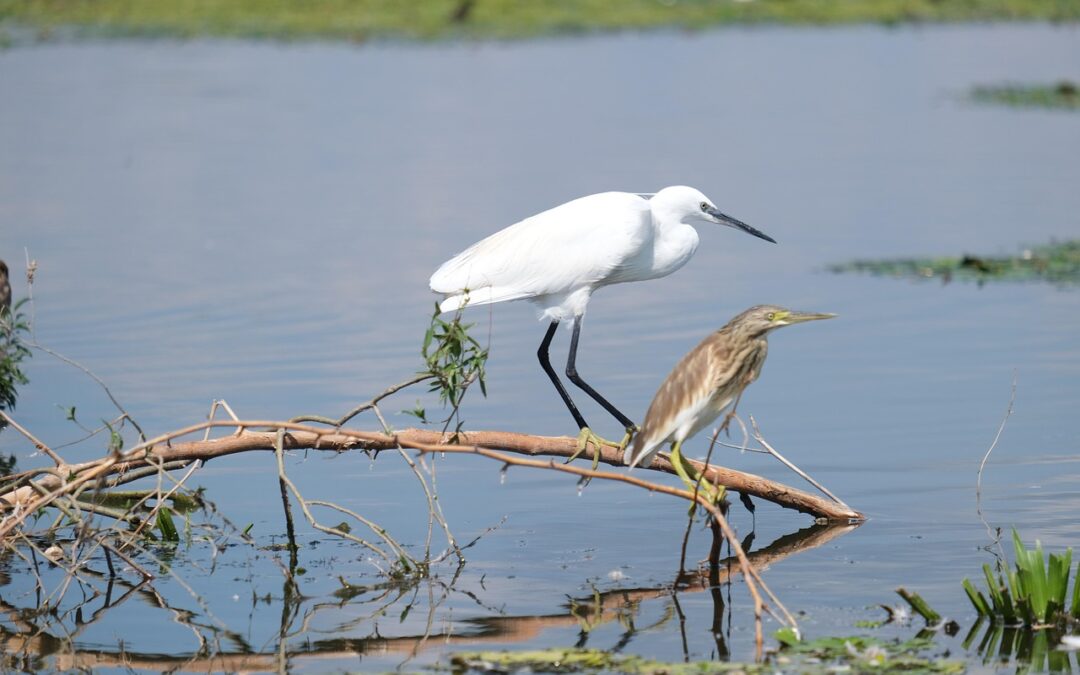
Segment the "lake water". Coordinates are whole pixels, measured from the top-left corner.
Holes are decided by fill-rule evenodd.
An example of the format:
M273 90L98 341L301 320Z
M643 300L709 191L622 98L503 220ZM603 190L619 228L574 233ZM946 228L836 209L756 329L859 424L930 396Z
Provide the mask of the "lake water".
M736 503L731 523L766 554L782 549L763 574L809 636L855 633L906 585L964 627L941 647L977 660L958 643L975 619L959 581L993 560L975 502L976 471L1005 414L1015 377L1016 406L982 480L986 520L1056 550L1080 543L1080 310L1080 294L1047 285L948 285L826 274L824 265L853 258L1012 253L1024 245L1080 236L1080 115L973 105L963 97L973 84L1076 79L1080 32L1074 27L1027 25L882 28L750 29L613 35L508 43L362 46L225 42L120 41L24 46L0 54L0 254L13 268L15 296L24 296L23 250L39 263L34 288L37 340L93 369L151 434L203 420L213 399L226 399L241 417L265 419L315 412L334 416L420 369L419 347L433 305L426 278L444 259L501 226L576 196L609 189L651 191L678 182L697 186L727 212L776 237L777 246L723 228L701 227L700 251L684 269L663 280L603 289L593 298L578 360L583 376L638 421L658 385L680 355L740 310L761 302L838 314L838 319L774 333L767 367L740 403L773 444L870 519L852 532L814 533L791 555L785 537L812 525L807 516L761 503L754 518ZM301 603L284 603L277 551L232 546L211 562L207 545L160 552L158 596L195 617L181 621L143 587L88 622L39 620L49 642L13 612L37 606L31 574L16 556L5 557L2 626L9 662L37 668L179 668L209 635L224 660L192 668L277 669L279 649L295 670L416 668L458 649L584 645L671 660L752 657L751 605L741 578L717 593L670 591L685 523L684 504L622 485L593 483L580 494L569 476L514 468L501 482L499 466L476 457L438 458L439 501L462 542L498 525L469 550L466 567L441 566L431 585L338 598L339 577L357 585L379 580L362 549L303 528ZM534 357L543 329L526 303L471 311L491 349L488 398L473 391L463 410L466 427L559 435L577 432ZM306 495L339 502L382 523L403 543L422 547L427 521L422 492L397 458L308 454L289 458L290 473ZM16 418L48 444L62 444L82 435L61 409L73 405L88 426L116 413L99 389L78 371L38 352L29 364ZM194 479L224 514L266 546L284 541L273 456L258 453L213 460ZM768 457L725 450L720 462L797 485L797 479ZM397 428L416 423L399 409L438 405L420 388L397 395L383 407ZM573 614L596 590L621 609L593 623ZM603 436L620 436L618 425L576 390L583 412ZM29 445L10 431L0 435L0 449L31 467ZM105 452L93 442L65 451L74 462ZM689 555L704 558L709 538L696 527ZM38 635L25 662L17 661L26 633ZM552 360L564 360L568 336L558 336ZM873 634L910 636L916 629L899 626ZM704 435L687 452L704 455Z

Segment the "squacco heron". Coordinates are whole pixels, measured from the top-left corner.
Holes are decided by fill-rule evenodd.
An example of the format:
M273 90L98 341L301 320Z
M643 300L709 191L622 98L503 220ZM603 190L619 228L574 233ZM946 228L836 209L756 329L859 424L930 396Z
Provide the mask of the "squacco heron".
M632 468L640 464L647 467L666 443L671 443L671 461L688 487L692 485L680 453L682 443L716 420L724 411L730 408L729 416L733 416L741 394L759 376L768 351L767 333L780 327L809 321L832 318L835 314L798 312L775 306L763 305L750 308L732 319L721 329L711 334L681 359L659 388L647 412L642 428L626 451L624 461Z

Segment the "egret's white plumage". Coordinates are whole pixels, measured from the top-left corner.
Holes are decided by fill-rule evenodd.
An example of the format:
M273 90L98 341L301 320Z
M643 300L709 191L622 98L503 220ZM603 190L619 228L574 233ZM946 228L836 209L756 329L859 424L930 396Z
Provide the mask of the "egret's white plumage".
M573 331L566 372L567 377L631 430L635 425L579 377L575 363L581 319L593 292L602 286L664 277L682 267L695 253L700 238L690 222L701 221L731 226L768 241L774 240L748 225L722 213L699 190L684 186L672 186L651 195L621 192L606 192L579 198L525 219L487 237L443 264L430 278L430 289L445 296L439 307L444 313L466 306L525 299L537 304L541 318L552 321L538 352L540 362L579 426L587 432L587 425L551 367L547 350L559 322L573 319Z
M561 321L582 316L593 290L606 285L664 277L683 266L698 248L698 234L688 221L701 220L734 226L773 241L761 233L719 213L699 190L683 186L667 187L649 198L626 192L605 192L576 199L521 221L487 237L443 264L430 278L431 290L447 295L439 309L450 312L466 304L474 305L528 298L540 308L542 318Z

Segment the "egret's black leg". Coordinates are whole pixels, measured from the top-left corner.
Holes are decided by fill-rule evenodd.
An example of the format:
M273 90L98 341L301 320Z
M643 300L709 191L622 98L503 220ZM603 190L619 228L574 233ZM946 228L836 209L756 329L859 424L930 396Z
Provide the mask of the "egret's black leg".
M576 356L581 325L581 317L576 317L574 322L566 370L567 378L585 392L618 420L628 431L636 428L635 424L612 404L605 399L580 377L576 368ZM549 335L554 332L554 329L549 329Z
M552 382L580 429L586 429L588 425L572 400L558 377L549 360L549 347L560 322L554 319L550 324L537 352L538 358L541 366Z

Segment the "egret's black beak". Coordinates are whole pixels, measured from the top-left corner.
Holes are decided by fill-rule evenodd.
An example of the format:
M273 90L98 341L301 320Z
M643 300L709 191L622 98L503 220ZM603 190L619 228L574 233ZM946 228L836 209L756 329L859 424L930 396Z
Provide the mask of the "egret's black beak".
M777 243L774 239L753 227L739 220L725 214L714 208L708 208L706 212L722 224L741 230L756 237L760 238L773 243Z

